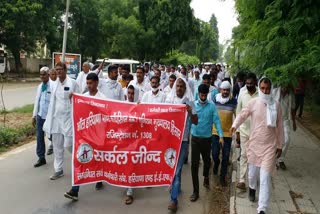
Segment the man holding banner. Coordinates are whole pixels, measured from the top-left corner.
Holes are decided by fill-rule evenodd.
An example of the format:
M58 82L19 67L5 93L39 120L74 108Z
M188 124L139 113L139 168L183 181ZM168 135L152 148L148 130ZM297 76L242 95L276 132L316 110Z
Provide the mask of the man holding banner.
M84 94L86 96L91 96L99 98L105 98L105 97L98 89L99 78L98 78L97 74L93 73L89 73L86 77L86 81L87 85L86 87L88 90L89 91ZM72 186L71 190L70 191L65 193L64 196L67 198L77 201L78 199L78 195L80 187L81 186ZM96 188L97 190L102 188L102 182L98 182L96 185Z
M73 186L104 181L111 185L129 188L141 188L148 187L167 186L171 185L174 177L180 152L181 143L187 114L187 110L185 105L160 104L136 104L132 103L98 99L81 95L73 94L73 101L74 142L73 161L73 169L72 182ZM128 94L128 98L135 97Z
M191 123L197 125L198 119L193 101L193 95L188 84L184 78L178 78L174 84L172 90L168 95L166 99L166 103L177 104L186 104L188 115L185 127L178 161L174 178L171 188L171 201L168 207L169 211L176 212L178 208L177 206L178 202L177 198L181 191L181 175L182 169L187 152L189 144L189 138Z
M209 180L210 158L211 145L212 133L212 128L214 124L220 137L219 141L222 146L224 141L223 138L223 132L221 126L220 121L217 110L214 104L210 101L208 101L207 96L209 92L209 85L205 84L201 84L198 88L199 99L195 101L196 110L198 117L198 125L193 124L191 132L192 132L191 147L191 169L193 185L193 193L190 198L190 201L193 202L197 201L199 197L199 179L198 175L199 167L200 153L204 162L203 171L204 180L203 184L205 188L209 189Z
M76 81L67 76L67 68L65 63L59 62L55 65L55 69L57 72L58 78L52 89L52 94L50 99L50 103L48 108L48 112L46 120L43 126L43 130L50 136L52 133L52 138L54 154L54 168L55 172L50 178L51 180L55 180L63 176L64 148L68 149L70 152L72 149L72 116L71 112L72 108L70 94L80 92Z

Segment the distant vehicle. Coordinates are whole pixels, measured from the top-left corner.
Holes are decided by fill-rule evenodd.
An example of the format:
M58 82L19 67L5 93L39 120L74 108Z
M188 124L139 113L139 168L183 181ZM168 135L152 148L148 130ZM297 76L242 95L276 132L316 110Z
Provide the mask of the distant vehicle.
M205 62L202 64L206 65L210 65L208 66L215 64L211 62Z
M131 74L136 72L136 68L140 65L140 62L136 60L124 59L112 59L107 58L103 59L100 59L96 60L95 64L101 64L103 61L104 59L103 70L102 68L103 74L103 76L106 78L108 75L108 67L111 65L128 65L130 69L130 72Z
M2 74L6 72L8 68L7 53L6 54L3 48L0 48L0 74Z

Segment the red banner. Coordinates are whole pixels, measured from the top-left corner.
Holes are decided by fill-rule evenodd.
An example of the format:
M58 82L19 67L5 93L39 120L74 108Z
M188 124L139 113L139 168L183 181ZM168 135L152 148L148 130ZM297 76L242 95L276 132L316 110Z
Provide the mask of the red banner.
M138 104L99 99L92 97L88 97L81 95L73 95L73 102L74 145L73 154L73 184L78 185L104 181L112 185L126 187L145 187L171 185L173 179L182 141L186 118L186 109L184 105L152 104Z

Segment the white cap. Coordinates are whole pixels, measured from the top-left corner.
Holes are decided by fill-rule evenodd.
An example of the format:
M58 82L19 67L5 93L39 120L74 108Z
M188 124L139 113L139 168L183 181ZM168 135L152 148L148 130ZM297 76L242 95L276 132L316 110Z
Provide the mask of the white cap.
M40 71L40 72L44 72L49 73L49 70L51 70L47 67L45 66L41 68Z
M231 85L229 81L224 81L220 84L220 88L223 89L230 89L231 87Z
M200 74L200 70L197 68L196 68L192 70L194 71L192 72L199 72Z

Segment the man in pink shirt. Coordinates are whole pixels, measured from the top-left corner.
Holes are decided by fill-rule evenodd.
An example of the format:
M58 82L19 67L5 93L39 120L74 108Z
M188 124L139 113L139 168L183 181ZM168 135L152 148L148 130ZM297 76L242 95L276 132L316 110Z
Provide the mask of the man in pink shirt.
M251 115L251 130L249 138L246 144L246 148L249 166L248 178L249 182L249 200L253 202L255 199L255 195L257 184L257 177L260 170L260 190L258 208L258 214L265 214L267 208L269 204L271 185L271 174L276 165L276 159L281 156L284 139L284 133L283 128L281 107L277 101L271 96L272 86L270 79L264 77L259 82L259 97L252 99L242 110L237 116L230 130L232 133Z

